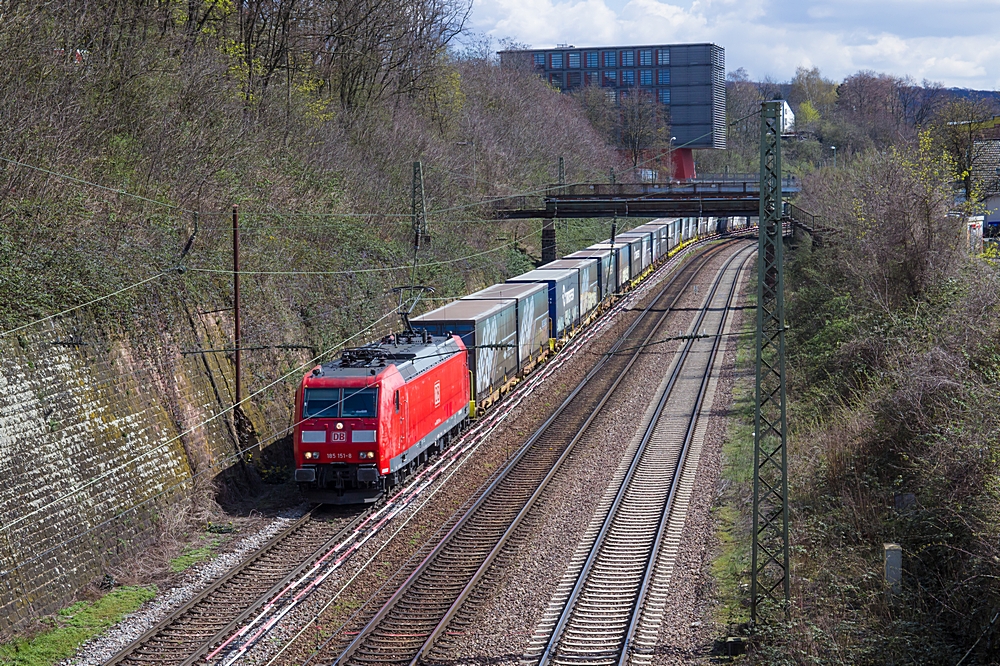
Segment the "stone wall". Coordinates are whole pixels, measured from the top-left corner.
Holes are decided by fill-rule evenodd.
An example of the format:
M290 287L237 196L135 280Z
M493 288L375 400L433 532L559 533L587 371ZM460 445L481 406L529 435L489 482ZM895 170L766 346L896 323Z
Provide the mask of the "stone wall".
M233 370L230 356L223 352L184 354L193 350L227 347L232 338L226 319L194 312L179 303L170 308L176 316L157 331L109 333L101 322L75 320L40 326L0 339L0 634L19 628L31 617L51 612L69 603L83 586L102 577L107 567L136 552L155 537L156 514L190 490L194 472L210 478L235 462L239 444L231 412L212 418L232 405ZM287 403L280 390L272 411L286 416L272 420L287 422ZM260 411L246 410L251 427L258 429L267 420Z

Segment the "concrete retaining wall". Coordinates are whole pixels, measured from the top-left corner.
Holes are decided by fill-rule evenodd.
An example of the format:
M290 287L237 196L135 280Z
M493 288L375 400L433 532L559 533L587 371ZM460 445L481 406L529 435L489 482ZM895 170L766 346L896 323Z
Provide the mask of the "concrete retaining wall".
M105 568L138 551L153 538L156 513L191 489L192 472L207 469L210 477L232 464L238 444L231 413L204 422L232 404L232 365L226 353L182 354L184 350L224 347L231 338L226 321L187 314L155 334L108 333L99 322L63 322L0 338L0 633L9 633L34 616L52 612L70 602L81 587L103 576ZM264 420L261 412L248 413L252 426L259 428ZM187 313L180 304L172 311Z

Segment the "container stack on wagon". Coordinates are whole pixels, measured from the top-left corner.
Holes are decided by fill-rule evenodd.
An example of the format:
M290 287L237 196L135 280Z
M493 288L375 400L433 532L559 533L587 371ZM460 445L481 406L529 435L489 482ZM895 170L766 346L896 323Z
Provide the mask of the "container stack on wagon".
M591 258L566 258L543 265L542 270L568 269L577 271L578 277L580 320L585 321L597 308L601 300L599 272L599 260Z
M463 300L500 300L509 299L515 301L517 312L517 346L519 374L530 372L535 366L549 351L549 317L547 284L530 284L504 283L495 285L466 296Z
M626 288L630 281L632 276L631 271L631 244L617 240L613 243L606 241L589 246L582 251L608 251L612 253L612 260L614 264L616 277L615 288L616 293Z
M579 251L566 256L565 259L593 259L597 261L597 274L599 294L599 299L602 303L618 291L617 265L616 256L612 249L605 249L601 250L593 249Z
M748 218L675 218L654 220L533 270L410 319L413 330L352 350L345 350L340 360L315 367L301 382L296 399L296 423L294 436L295 478L306 495L317 501L338 503L371 501L415 469L429 455L444 448L468 421L497 401L508 387L535 367L618 294L625 291L682 244L710 233L729 233L747 228Z
M572 269L560 269L546 270L538 269L510 279L506 283L544 283L548 288L550 337L555 340L559 340L569 335L580 321L579 276L579 271Z
M485 408L499 397L506 384L518 375L518 347L517 343L518 323L516 298L490 300L461 299L410 320L415 329L423 330L434 336L458 335L469 351L469 367L472 380L472 397L475 405Z

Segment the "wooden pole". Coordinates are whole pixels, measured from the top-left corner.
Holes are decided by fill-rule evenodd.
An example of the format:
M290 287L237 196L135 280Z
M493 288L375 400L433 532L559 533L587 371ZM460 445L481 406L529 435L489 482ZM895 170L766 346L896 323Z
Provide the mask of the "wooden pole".
M239 405L242 401L242 389L241 318L240 275L240 258L239 243L238 210L235 204L232 211L233 259L234 293L234 338L235 360L235 404Z

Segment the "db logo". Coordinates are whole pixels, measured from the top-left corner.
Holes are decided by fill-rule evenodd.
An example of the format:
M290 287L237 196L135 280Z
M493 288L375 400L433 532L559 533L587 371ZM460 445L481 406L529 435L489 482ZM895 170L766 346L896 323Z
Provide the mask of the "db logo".
M346 442L346 433L342 432L331 432L331 441L338 442Z
M434 406L436 407L440 405L441 397L441 390L440 383L438 380L434 385Z

